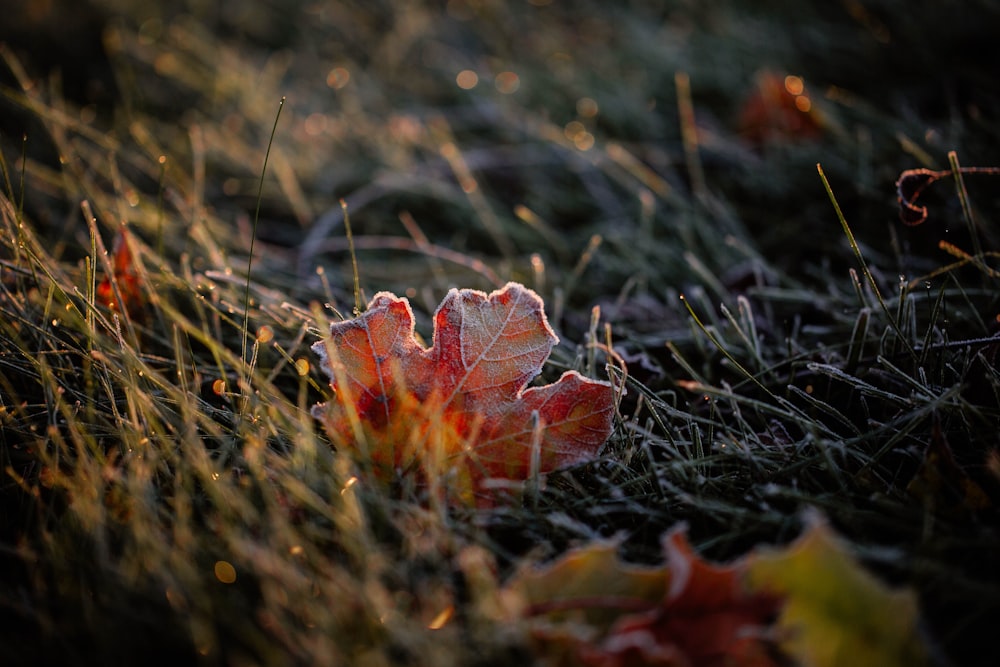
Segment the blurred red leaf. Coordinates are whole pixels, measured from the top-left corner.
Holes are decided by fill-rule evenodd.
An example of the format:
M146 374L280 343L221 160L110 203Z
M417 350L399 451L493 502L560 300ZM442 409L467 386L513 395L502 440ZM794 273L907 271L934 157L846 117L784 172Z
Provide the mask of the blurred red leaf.
M781 601L776 595L749 592L743 584L744 560L727 566L714 565L700 558L690 545L683 528L666 534L663 544L667 559L666 566L656 569L641 569L618 562L606 545L594 545L572 552L545 569L519 572L509 586L529 602L525 613L531 620L540 649L558 664L583 664L598 667L616 667L656 665L686 667L744 666L771 667L782 663L770 628L780 609Z
M415 339L413 315L407 300L386 292L377 294L360 317L331 325L329 337L313 346L331 380L334 399L313 409L335 445L359 452L382 478L411 469L443 476L453 494L469 499L469 494L482 491L481 480L492 478L523 480L531 474L533 454L539 474L594 457L611 432L614 409L612 385L568 371L555 384L524 389L537 376L557 339L546 320L541 299L532 291L516 283L511 283L489 295L475 290L450 290L435 314L432 346L426 349Z
M755 87L742 104L738 122L741 136L758 146L773 141L808 141L818 138L823 132L817 113L801 78L793 75L783 76L767 71L758 74Z
M123 225L116 235L111 258L112 274L104 276L97 286L96 296L99 303L116 312L121 312L122 307L130 317L134 318L140 314L145 303L139 277L128 241L128 231ZM114 293L117 285L118 296Z
M683 530L674 530L667 535L664 546L667 555L668 587L663 603L648 612L623 617L611 628L598 654L605 654L595 664L611 666L663 664L686 665L693 667L713 667L727 665L766 667L779 665L769 629L780 608L779 597L747 591L742 582L743 563L725 566L712 564L697 556ZM659 656L671 656L671 661L664 663Z

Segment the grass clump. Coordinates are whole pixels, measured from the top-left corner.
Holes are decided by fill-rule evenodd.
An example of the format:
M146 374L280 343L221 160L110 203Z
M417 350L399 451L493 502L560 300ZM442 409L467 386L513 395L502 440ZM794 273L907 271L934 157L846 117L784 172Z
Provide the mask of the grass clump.
M532 659L497 587L527 554L542 559L598 537L623 535L623 554L637 562L659 559L661 533L682 520L702 553L721 560L798 535L800 510L818 507L880 577L918 589L928 631L945 662L980 665L1000 597L998 533L1000 382L996 364L998 301L992 176L958 169L997 164L996 98L987 66L958 46L982 40L997 11L983 2L955 17L942 7L889 1L785 12L764 3L690 7L478 3L300 6L277 15L267 3L237 2L230 16L171 5L93 4L107 58L91 87L38 70L40 59L14 42L2 52L0 243L0 558L1 642L11 663L131 662L140 657L211 664L505 664ZM318 319L349 316L356 302L343 199L350 217L363 301L379 289L409 296L421 332L430 332L429 314L449 287L491 288L513 278L539 291L562 338L546 376L574 366L600 376L607 360L593 343L610 344L629 366L619 425L600 460L553 474L521 504L474 510L438 508L416 489L376 490L326 440L308 410L327 390L308 347L320 335ZM807 137L776 124L766 136L740 121L745 102L766 86L768 73L802 77L816 131ZM914 167L948 173L919 194L929 219L913 228L899 224L895 180ZM134 274L115 273L114 239L124 225ZM931 38L956 50L948 63L925 49ZM287 97L272 145L268 141L281 98ZM138 307L123 307L134 285Z

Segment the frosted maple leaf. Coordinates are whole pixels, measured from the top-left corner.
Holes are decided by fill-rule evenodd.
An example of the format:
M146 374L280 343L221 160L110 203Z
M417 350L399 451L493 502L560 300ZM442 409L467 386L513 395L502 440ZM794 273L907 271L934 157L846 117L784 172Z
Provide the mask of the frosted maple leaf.
M413 469L450 475L457 481L460 495L481 491L481 481L490 478L523 480L534 472L542 473L594 457L613 429L614 393L612 385L568 370L554 384L525 388L539 374L557 339L546 319L541 298L533 291L515 282L489 294L474 290L450 290L435 313L432 345L426 349L414 336L414 319L408 300L385 292L377 294L360 317L331 324L329 337L313 346L331 380L334 398L313 408L335 445L358 452L382 477Z

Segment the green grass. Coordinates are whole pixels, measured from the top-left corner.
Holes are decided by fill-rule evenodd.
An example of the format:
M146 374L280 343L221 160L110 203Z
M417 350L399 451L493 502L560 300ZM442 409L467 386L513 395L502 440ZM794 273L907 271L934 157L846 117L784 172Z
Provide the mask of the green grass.
M275 6L245 2L220 15L108 3L102 87L60 77L39 75L43 53L3 51L0 318L0 645L9 664L131 663L150 656L177 664L509 664L532 659L495 590L526 555L541 559L600 536L623 535L622 553L638 562L658 559L660 534L681 520L704 555L721 560L798 535L801 509L818 507L879 576L919 591L928 634L945 662L984 665L999 605L1000 377L997 364L996 191L994 176L945 177L922 194L930 219L912 229L899 224L894 182L906 168L949 169L949 150L966 167L998 164L1000 98L989 65L973 56L1000 17L990 2L970 3L960 14L934 3L883 1L790 10L780 3L543 5L402 3ZM598 461L555 473L520 504L478 510L441 508L406 485L388 492L359 480L348 456L333 451L308 410L328 389L309 347L321 335L319 321L352 315L355 284L340 199L347 201L363 297L385 289L410 296L424 337L435 306L449 287L489 288L516 279L540 292L562 340L544 376L572 366L600 376L608 361L588 343L611 341L628 362L628 389L614 435ZM752 144L738 126L739 107L762 69L802 75L823 118L823 135ZM117 317L94 296L120 223L127 221L146 307ZM503 72L517 73L518 89L503 93L493 82ZM479 74L476 88L461 90L454 77L466 68ZM978 257L963 263L937 246L941 240ZM441 630L426 629L448 607L456 610Z

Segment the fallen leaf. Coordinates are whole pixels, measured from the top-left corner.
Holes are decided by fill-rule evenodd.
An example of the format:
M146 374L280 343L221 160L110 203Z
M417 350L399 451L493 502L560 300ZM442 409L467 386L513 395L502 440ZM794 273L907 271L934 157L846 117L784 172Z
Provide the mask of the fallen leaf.
M663 541L667 564L658 568L639 568L617 560L614 545L597 544L571 552L545 569L520 572L509 585L529 602L524 611L540 653L556 664L581 664L608 667L632 665L668 665L689 667L740 666L770 667L778 665L777 649L769 629L778 612L780 601L771 594L747 591L742 582L743 564L715 565L700 558L689 544L684 527L669 532Z
M738 122L741 136L756 145L760 145L775 141L788 142L814 140L822 134L822 127L818 114L801 78L793 75L781 76L771 71L763 71L757 75L755 88L744 101L741 107Z
M648 612L624 616L611 628L600 647L584 653L592 655L591 664L612 666L641 664L645 665L672 664L696 667L734 666L777 667L776 650L768 628L780 609L778 599L768 594L747 592L742 581L742 562L726 566L711 564L698 556L689 543L683 530L675 530L668 534L664 544L667 555L668 587L663 601Z
M911 590L891 590L860 566L818 515L807 517L807 529L799 539L787 546L758 548L733 563L718 566L701 558L689 544L684 527L670 531L664 538L665 566L644 568L624 563L615 555L618 544L602 542L574 549L550 564L541 567L524 565L506 584L503 591L520 602L519 615L542 662L550 665L714 667L775 667L779 665L886 667L917 667L928 664L927 644L919 631L917 601Z
M115 238L111 259L112 275L105 275L96 288L97 302L115 312L125 311L129 316L134 318L140 314L145 302L133 256L128 241L128 230L122 225ZM114 294L116 285L118 295Z
M914 667L928 664L928 650L918 628L918 606L915 594L909 590L891 590L863 568L817 515L808 520L808 529L797 541L785 548L757 551L747 562L747 582L753 589L782 597L785 601L776 625L784 651L800 664L821 667L848 665L856 667Z
M480 482L490 477L517 480L592 458L611 433L614 410L613 385L568 371L555 383L541 387L524 388L539 374L557 339L545 317L542 300L533 291L513 282L488 295L480 291L451 289L435 313L432 346L425 349L415 338L413 316L408 300L385 292L377 294L359 318L331 324L329 337L313 346L331 380L333 399L312 409L335 445L354 451L383 478L416 469L426 476L442 479L453 496L488 495Z

